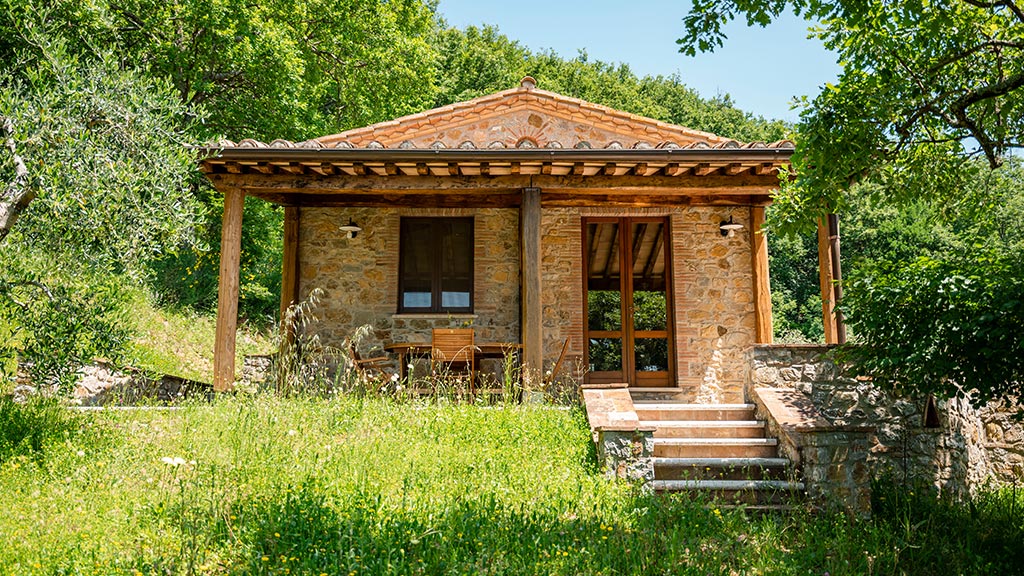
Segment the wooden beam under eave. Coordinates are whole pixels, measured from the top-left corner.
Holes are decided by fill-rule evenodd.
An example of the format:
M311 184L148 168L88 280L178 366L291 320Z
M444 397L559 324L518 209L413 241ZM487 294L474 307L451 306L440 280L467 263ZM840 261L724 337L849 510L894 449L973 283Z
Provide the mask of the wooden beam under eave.
M364 175L341 174L330 176L307 174L303 176L246 174L212 174L207 177L221 188L240 187L250 190L338 193L347 190L404 190L408 191L481 190L505 189L516 190L539 184L545 190L592 190L606 193L613 190L623 193L646 190L670 192L675 191L704 194L726 193L731 190L735 193L768 193L779 188L778 178L774 176L758 176L748 172L734 176L711 174L703 176L686 175L676 176L653 175L640 177L627 175L609 176L536 175L532 178L523 172L519 175L484 178L462 175L386 176L366 175L366 169L362 165L350 167L339 165L342 171L362 170Z
M825 344L838 344L838 338L837 321L834 308L833 293L834 276L832 266L827 223L819 219L817 232L819 267L819 277L820 293L822 304L822 312L825 340Z
M718 171L719 167L717 166L712 166L707 163L700 163L693 168L693 172L695 176L702 177L708 176Z
M750 169L750 166L745 166L739 163L734 163L728 165L724 170L725 173L732 176L737 175Z
M542 258L541 249L541 189L532 187L523 188L520 210L521 246L521 330L523 374L525 383L532 387L539 387L542 381L543 355L542 307L541 290L542 286L541 271Z
M765 206L752 206L750 210L752 262L755 324L755 342L759 344L771 344L773 340L772 308L770 285L768 242L767 233L763 228L765 221Z
M215 391L221 392L233 390L235 375L235 362L241 243L243 213L245 193L241 188L224 189L224 209L222 221L222 230L216 332L214 354L214 374L213 383Z

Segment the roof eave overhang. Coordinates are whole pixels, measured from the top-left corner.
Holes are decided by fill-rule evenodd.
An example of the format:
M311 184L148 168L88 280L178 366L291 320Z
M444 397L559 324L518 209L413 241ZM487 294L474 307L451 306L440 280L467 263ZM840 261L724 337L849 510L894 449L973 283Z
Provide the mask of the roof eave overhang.
M725 148L617 149L404 149L349 148L208 148L198 148L204 163L239 162L284 162L307 163L342 162L385 162L400 163L441 162L561 162L694 163L713 162L766 163L779 164L788 163L793 152L793 148Z

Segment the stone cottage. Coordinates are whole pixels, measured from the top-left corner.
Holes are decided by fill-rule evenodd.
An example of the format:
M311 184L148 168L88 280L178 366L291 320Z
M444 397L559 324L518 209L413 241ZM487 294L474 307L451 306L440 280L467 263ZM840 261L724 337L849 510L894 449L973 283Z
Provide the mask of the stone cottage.
M281 309L321 293L316 332L322 344L339 346L360 327L368 324L383 343L429 346L432 329L472 325L476 343L517 347L527 381L534 381L567 349L567 366L584 385L584 397L600 455L630 461L611 464L612 473L642 478L660 490L707 488L740 495L754 491L753 502L796 491L818 498L838 497L846 507L863 513L870 508L870 478L897 469L951 492L961 492L992 478L1015 482L1024 468L1024 437L1000 409L979 413L957 403L939 403L937 414L924 399L893 399L866 382L847 379L823 356L824 348L773 346L767 244L761 229L781 169L789 164L793 142L743 143L541 90L529 76L516 88L385 122L303 142L224 142L201 161L203 171L225 196L214 383L218 391L233 387L243 199L249 195L285 207ZM842 326L833 313L839 259L837 222L833 216L817 232L826 343L842 342Z
M529 76L516 88L389 121L303 142L222 142L219 150L201 162L204 172L225 197L215 385L220 391L232 387L242 201L248 194L285 207L282 308L322 289L318 329L321 342L338 345L359 326L370 324L384 342L429 342L431 328L471 324L478 342L519 343L524 370L535 373L550 366L568 338L568 366L587 383L626 383L632 387L673 390L680 398L713 402L741 402L747 373L746 349L772 340L767 245L760 229L771 194L794 148L790 141L743 143L541 90Z

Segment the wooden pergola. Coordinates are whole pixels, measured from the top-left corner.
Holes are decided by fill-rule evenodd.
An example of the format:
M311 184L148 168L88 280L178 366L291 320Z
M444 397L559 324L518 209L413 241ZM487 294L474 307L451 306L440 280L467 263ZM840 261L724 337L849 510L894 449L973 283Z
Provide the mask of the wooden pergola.
M607 206L646 207L691 205L748 206L752 209L753 261L758 342L771 342L771 317L766 238L759 232L771 194L778 186L777 170L788 162L792 146L704 147L657 149L438 149L324 148L299 146L279 141L268 146L247 141L211 151L201 164L205 174L224 195L224 205L214 382L216 390L229 390L233 381L243 198L248 194L285 207L284 247L281 304L283 309L297 300L298 276L296 251L299 226L299 206L356 207L487 207L516 208L520 210L522 263L522 330L524 367L537 370L541 365L541 207Z

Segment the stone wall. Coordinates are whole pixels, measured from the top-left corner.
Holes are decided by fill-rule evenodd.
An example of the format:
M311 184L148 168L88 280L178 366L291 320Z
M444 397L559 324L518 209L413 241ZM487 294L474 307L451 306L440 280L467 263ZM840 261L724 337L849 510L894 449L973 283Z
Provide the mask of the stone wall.
M755 340L751 243L748 228L731 238L721 237L718 224L731 216L749 226L750 212L749 208L680 207L666 209L546 208L542 217L543 286L544 325L546 357L556 355L563 339L569 335L572 340L568 365L582 369L584 319L583 314L582 217L634 216L669 217L671 234L672 284L675 318L674 332L677 384L693 402L742 402L748 369L745 351Z
M883 391L867 381L843 376L834 363L821 356L829 350L823 346L778 346L755 346L751 351L752 385L798 390L807 396L824 419L837 428L853 426L872 427L876 430L868 443L867 462L874 477L889 477L910 483L921 482L934 486L942 492L963 495L991 481L1014 483L1024 479L1024 435L1020 424L1013 422L1011 410L1001 406L990 405L978 410L962 400L936 402L938 426L926 426L925 412L928 402L927 398L900 398Z
M302 208L299 249L301 298L307 298L315 287L323 291L314 313L319 321L311 327L324 345L338 346L358 328L365 325L372 326L371 343L402 342L430 342L432 328L473 326L477 340L491 342L519 342L519 224L518 209ZM474 314L398 314L398 274L400 218L404 216L474 216ZM348 239L337 228L351 218L364 229L354 239Z
M306 298L315 287L323 292L315 314L319 320L312 328L323 344L338 346L360 326L372 326L372 342L429 341L431 328L472 325L480 341L519 341L520 286L519 210L513 209L307 208L302 208L299 252L301 297ZM741 402L747 375L745 350L755 341L749 208L683 207L658 209L544 208L542 216L542 295L545 369L552 366L566 337L572 340L561 376L580 380L584 347L582 240L581 218L588 216L667 216L670 220L677 384L696 402ZM398 294L399 223L402 216L473 216L475 220L474 314L396 315ZM732 238L721 237L718 224L731 216L749 227ZM351 218L364 229L354 239L347 239L337 227Z

